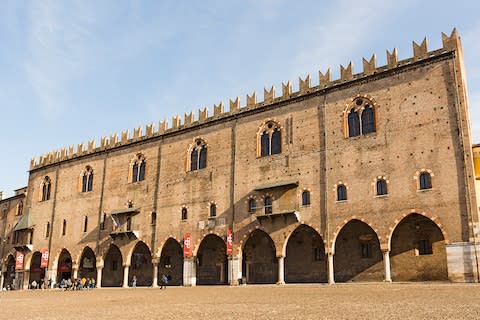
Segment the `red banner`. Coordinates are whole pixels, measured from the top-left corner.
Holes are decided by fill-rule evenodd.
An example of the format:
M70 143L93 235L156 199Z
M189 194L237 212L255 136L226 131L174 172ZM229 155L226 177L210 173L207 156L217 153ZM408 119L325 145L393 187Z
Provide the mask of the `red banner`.
M228 227L227 234L227 255L228 255L232 254L233 246L233 237L232 230L229 228Z
M184 236L184 257L189 257L191 254L191 235L190 233L186 233Z
M22 252L18 251L16 253L16 259L15 270L23 270L24 256L24 254Z
M41 261L40 266L41 268L45 268L48 267L49 253L49 252L47 248L43 248L42 250L41 248Z

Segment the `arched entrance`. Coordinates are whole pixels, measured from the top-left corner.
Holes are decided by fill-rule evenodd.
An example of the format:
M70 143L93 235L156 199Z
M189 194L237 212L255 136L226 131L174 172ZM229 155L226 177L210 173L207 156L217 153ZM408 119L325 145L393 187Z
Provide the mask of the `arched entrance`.
M304 283L327 282L327 260L325 254L324 242L320 235L312 228L306 225L302 225L294 230L288 241L286 250L285 265L285 282L290 283Z
M182 248L178 242L174 238L169 238L166 242L162 250L158 272L158 279L161 279L162 275L166 275L169 280L169 285L183 285L183 252Z
M428 218L418 214L414 213L404 218L397 226L392 234L391 243L391 260L392 280L397 281L416 281L439 280L448 280L447 260L443 234L439 227Z
M335 247L334 263L335 281L341 282L352 281L383 281L384 277L383 257L381 252L378 238L375 232L370 226L363 222L358 220L350 220L341 230L336 238Z
M197 266L196 271L197 285L214 284L212 285L225 284L228 282L228 264L226 252L226 244L221 238L213 234L209 234L201 242L197 255Z
M105 257L104 267L102 275L102 280L101 287L121 287L123 283L123 272L124 274L123 266L123 262L122 255L119 249L116 245L111 244L109 249Z
M245 244L243 251L242 268L242 274L246 279L247 283L270 284L276 283L278 279L278 262L276 256L275 246L269 235L263 231L259 230L253 231Z
M40 267L41 263L41 256L42 256L41 252L37 251L33 253L30 266L29 282L30 284L35 280L38 284L42 282L45 277L45 268Z
M4 274L4 280L3 287L6 288L14 288L15 272L15 258L11 255L9 255L7 259L6 266L6 270Z
M95 255L93 251L90 247L85 247L81 256L80 261L78 273L78 277L81 279L82 278L93 278L96 280L97 275L96 268L96 259Z
M136 245L132 253L131 264L129 270L129 283L132 283L133 276L136 276L137 280L136 285L139 286L151 286L153 282L153 268L151 252L145 243L140 241Z
M67 249L63 249L60 254L58 261L57 270L57 283L60 283L62 279L68 280L67 279L72 279L72 259L70 254ZM39 254L39 258L41 255L39 252L35 252ZM32 265L33 263L33 258L32 260Z

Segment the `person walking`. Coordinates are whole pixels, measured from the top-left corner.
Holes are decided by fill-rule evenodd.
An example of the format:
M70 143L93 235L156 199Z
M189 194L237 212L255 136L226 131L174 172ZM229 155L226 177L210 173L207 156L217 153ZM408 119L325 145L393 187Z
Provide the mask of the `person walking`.
M136 288L137 280L136 276L134 275L132 279L132 287L135 288Z
M160 286L160 289L166 289L166 285L168 284L168 277L164 274L162 274Z

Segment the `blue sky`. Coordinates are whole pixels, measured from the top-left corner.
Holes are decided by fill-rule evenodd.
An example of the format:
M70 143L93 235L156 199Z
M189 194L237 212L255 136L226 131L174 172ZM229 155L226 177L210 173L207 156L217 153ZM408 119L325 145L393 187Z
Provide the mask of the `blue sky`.
M340 64L346 65L352 59L355 73L362 72L362 57L370 58L375 52L378 66L386 64L385 50L398 48L400 60L412 56L412 40L420 43L424 37L428 38L429 50L441 48L441 32L449 34L455 26L462 38L468 79L470 107L474 142L480 142L480 34L480 1L387 1L383 0L305 1L262 0L240 1L35 1L3 0L0 6L0 134L1 140L0 189L13 196L13 190L27 185L30 159L47 152L130 129L170 118L207 106L213 113L213 104L223 101L228 108L228 101L239 95L244 106L246 94L256 91L259 101L263 100L263 88L274 86L281 92L281 83L291 80L296 92L299 78L312 74L312 85L318 84L318 72L331 67L334 79L338 78Z

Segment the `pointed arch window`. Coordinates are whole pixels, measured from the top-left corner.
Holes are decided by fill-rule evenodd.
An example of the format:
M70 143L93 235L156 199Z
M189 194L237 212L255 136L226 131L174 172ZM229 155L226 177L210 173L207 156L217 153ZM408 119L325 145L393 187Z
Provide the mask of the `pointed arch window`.
M88 226L88 217L86 216L85 215L84 220L83 232L87 232Z
M50 222L47 222L45 232L45 238L48 238L50 235Z
M64 218L62 225L62 236L65 236L66 234L67 222Z
M370 100L364 97L357 97L353 102L351 106L349 106L349 110L346 117L346 121L348 137L354 137L362 135L366 135L370 133L376 132L375 114L374 103Z
M207 164L207 146L204 140L200 139L196 139L196 140L190 154L190 170L193 171L202 169L206 168Z
M306 190L302 192L302 204L303 206L307 206L311 204L310 197L310 191Z
M132 182L137 182L145 180L146 162L144 157L142 154L138 154L134 159L133 163L132 164Z
M272 214L272 206L273 200L272 202L272 197L268 196L264 198L264 210L265 214Z
M18 204L17 211L17 215L22 215L23 213L23 201L20 201Z
M41 201L46 201L50 199L51 183L51 179L47 176L46 175L42 182L41 187L42 194Z
M89 166L87 166L83 172L82 175L82 192L88 192L92 191L93 187L93 169Z
M188 211L186 207L183 207L181 210L181 219L183 220L187 220L188 216Z
M103 213L102 222L101 220L100 226L100 230L105 230L106 218L107 217L106 213Z
M341 184L337 186L337 201L343 201L347 200L347 190L345 185Z
M431 177L430 173L426 172L422 172L419 177L419 186L421 190L425 190L433 188L432 187Z
M258 147L259 151L258 153L260 157L269 156L275 154L281 154L281 129L278 123L270 121L260 128L259 135L259 143Z
M388 194L387 185L387 183L385 179L378 179L376 182L376 192L377 196L386 195Z
M216 204L211 204L210 207L210 214L209 212L210 217L216 217L217 211L217 209Z

